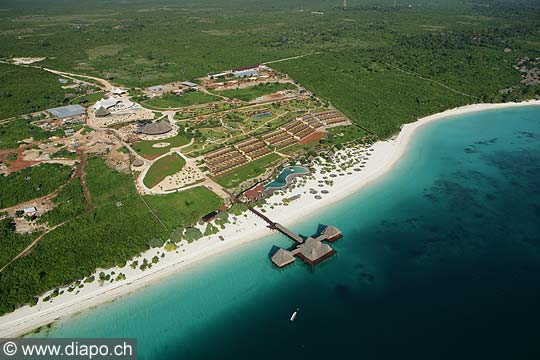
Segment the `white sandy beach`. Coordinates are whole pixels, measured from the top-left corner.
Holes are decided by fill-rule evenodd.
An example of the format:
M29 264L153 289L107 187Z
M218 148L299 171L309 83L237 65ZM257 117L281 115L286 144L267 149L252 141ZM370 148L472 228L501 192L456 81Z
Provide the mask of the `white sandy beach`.
M237 217L216 235L205 237L190 244L183 242L176 251L166 252L162 248L149 250L138 258L140 263L143 258L150 260L159 253L167 255L149 269L142 271L128 266L104 270L109 275L113 270L116 274L124 273L128 279L122 281L100 284L97 280L79 289L79 293L66 291L51 302L44 303L40 300L35 307L24 306L9 314L0 317L0 338L4 338L20 336L37 328L67 317L83 310L103 304L142 287L147 286L186 267L250 241L272 234L263 221L251 213ZM343 171L341 176L334 171L335 177L327 177L331 173L321 174L322 166L315 166L316 171L305 179L297 182L306 184L287 190L285 195L277 193L267 200L267 205L263 206L266 215L274 221L289 225L328 205L344 199L391 170L404 154L417 129L424 125L447 117L485 110L532 105L540 105L540 100L517 103L493 104L479 104L464 106L426 117L410 124L404 125L399 135L391 140L378 142L372 146L373 151L363 152L359 149L352 151L355 157L370 153L361 171ZM316 200L310 189L321 190L323 178L333 181L333 186L323 186L330 192L327 194L317 193L322 199ZM297 195L301 196L287 205L271 206L281 203L284 197L289 198ZM342 157L347 150L343 150L335 156ZM219 235L226 239L221 242Z

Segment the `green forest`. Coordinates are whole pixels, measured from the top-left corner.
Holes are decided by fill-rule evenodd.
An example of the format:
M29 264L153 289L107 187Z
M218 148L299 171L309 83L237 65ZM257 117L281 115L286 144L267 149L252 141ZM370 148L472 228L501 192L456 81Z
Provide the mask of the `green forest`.
M52 136L63 137L64 133L61 129L54 131L46 131L31 123L33 121L32 117L27 119L16 119L5 122L7 123L0 124L0 149L13 149L18 147L20 141L31 138L36 141L47 139Z
M173 81L194 79L216 71L291 57L304 56L268 64L288 75L333 104L359 124L384 137L394 134L401 124L412 121L418 117L461 105L478 102L499 102L528 99L540 96L539 85L521 85L521 75L513 66L524 56L539 57L540 35L540 4L532 0L508 2L493 0L439 0L420 5L400 1L351 0L345 12L336 1L239 0L223 2L212 0L177 2L164 0L133 2L86 0L71 4L58 0L48 1L45 9L38 0L29 0L22 3L10 0L4 5L12 11L0 12L0 58L7 60L15 56L38 56L47 57L38 65L104 77L118 85L143 87ZM36 101L44 96L60 99L54 84L39 81L40 96L31 96L27 101ZM13 97L2 103L7 107L16 108L21 99ZM13 83L20 74L7 72L3 81ZM27 111L27 107L21 107L19 113ZM315 16L312 11L324 12ZM508 93L498 92L510 88Z
M197 188L180 193L155 197L148 197L147 202L157 216L163 218L167 228L151 213L149 208L136 191L131 175L120 173L108 167L102 159L92 157L86 165L86 177L91 199L96 209L85 215L86 207L81 196L81 190L75 181L61 191L53 201L59 206L42 218L55 224L67 220L66 224L45 235L29 255L14 262L0 274L0 314L9 312L21 305L31 302L33 297L60 286L69 284L90 274L97 268L107 268L123 262L154 246L161 246L168 239L173 227L190 225L220 205L221 201L210 190ZM1 261L5 262L31 241L31 236L15 234L9 226L9 220L0 222L1 245L2 249L11 247L10 251L2 254ZM185 210L171 212L171 203L181 205ZM64 205L67 201L76 202L68 209ZM17 243L16 248L9 245Z
M34 112L69 103L66 95L67 91L61 88L61 84L58 80L58 76L49 73L42 70L0 63L0 119L4 119L10 117Z
M0 176L0 209L7 208L29 200L41 197L51 193L68 180L72 171L70 167L58 164L43 164L37 166L29 167L6 176Z

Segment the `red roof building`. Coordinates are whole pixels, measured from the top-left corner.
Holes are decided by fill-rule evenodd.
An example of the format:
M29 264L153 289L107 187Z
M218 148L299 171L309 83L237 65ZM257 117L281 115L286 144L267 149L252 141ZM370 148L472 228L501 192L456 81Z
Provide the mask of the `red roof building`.
M261 64L256 64L254 65L242 67L237 68L232 71L238 71L236 72L249 70L256 69L260 66L260 65Z
M245 192L245 196L249 201L253 201L259 199L262 195L264 191L264 186L262 185L257 185L257 186Z

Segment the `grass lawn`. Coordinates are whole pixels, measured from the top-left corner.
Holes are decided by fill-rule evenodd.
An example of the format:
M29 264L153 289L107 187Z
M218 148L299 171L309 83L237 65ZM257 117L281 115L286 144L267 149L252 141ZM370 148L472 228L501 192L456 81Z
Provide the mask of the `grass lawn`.
M144 179L144 183L147 187L152 188L160 182L167 176L172 175L176 173L182 169L186 162L180 155L174 153L156 161L150 168L147 173Z
M162 220L171 230L180 226L196 223L202 216L215 210L223 205L223 200L207 188L201 186L187 190L165 195L147 195L143 197L149 205L157 214Z
M177 136L170 138L162 140L146 141L142 141L136 142L132 144L133 149L140 155L148 159L153 159L158 157L168 152L170 148L177 147L188 144L191 140L184 135L177 135ZM163 143L165 142L170 144L169 146L159 148L153 147L154 144Z
M221 100L218 97L201 92L192 92L182 95L166 94L161 97L143 101L143 104L146 106L160 109L184 107L194 105L207 103Z
M274 163L281 158L279 155L272 153L245 165L234 169L222 175L216 179L216 182L226 188L233 188L238 185L244 181L257 176L263 173L267 167Z
M266 84L260 84L252 87L240 89L235 89L227 90L216 92L220 95L233 99L235 98L239 100L246 101L252 101L261 96L275 93L279 91L286 90L292 90L297 88L293 85L288 83L268 83Z

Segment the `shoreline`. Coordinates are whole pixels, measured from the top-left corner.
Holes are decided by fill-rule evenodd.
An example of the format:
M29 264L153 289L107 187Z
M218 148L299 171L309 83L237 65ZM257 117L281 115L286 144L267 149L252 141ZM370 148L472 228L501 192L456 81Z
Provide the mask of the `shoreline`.
M66 292L60 295L50 303L40 301L35 307L25 306L0 317L0 338L4 338L21 336L39 328L127 295L139 289L149 286L178 271L202 262L212 257L241 245L273 234L263 221L250 213L237 217L234 223L228 224L215 235L205 237L190 244L182 242L176 252L167 252L160 248L149 250L137 258L140 263L143 258L150 259L159 254L167 254L151 268L144 271L128 267L103 270L108 273L113 272L126 274L127 280L100 285L97 280L92 283L84 285L79 294ZM267 199L267 205L263 206L266 215L275 221L288 225L292 225L327 206L338 202L367 186L391 171L405 154L417 130L427 124L450 117L482 111L536 105L540 105L540 100L531 100L519 103L479 104L467 105L422 118L412 123L403 125L398 135L391 139L373 144L371 155L362 171L332 178L334 185L329 188L331 194L322 196L321 200L315 200L309 189L317 187L324 176L320 172L322 166L313 166L318 170L313 174L308 174L304 186L286 190L286 196L277 192ZM288 205L270 205L282 201L284 196L290 197L300 195L298 199L293 201ZM346 154L348 150L342 150L337 153ZM219 236L223 236L226 241L220 241ZM103 269L98 269L93 275L97 274Z

